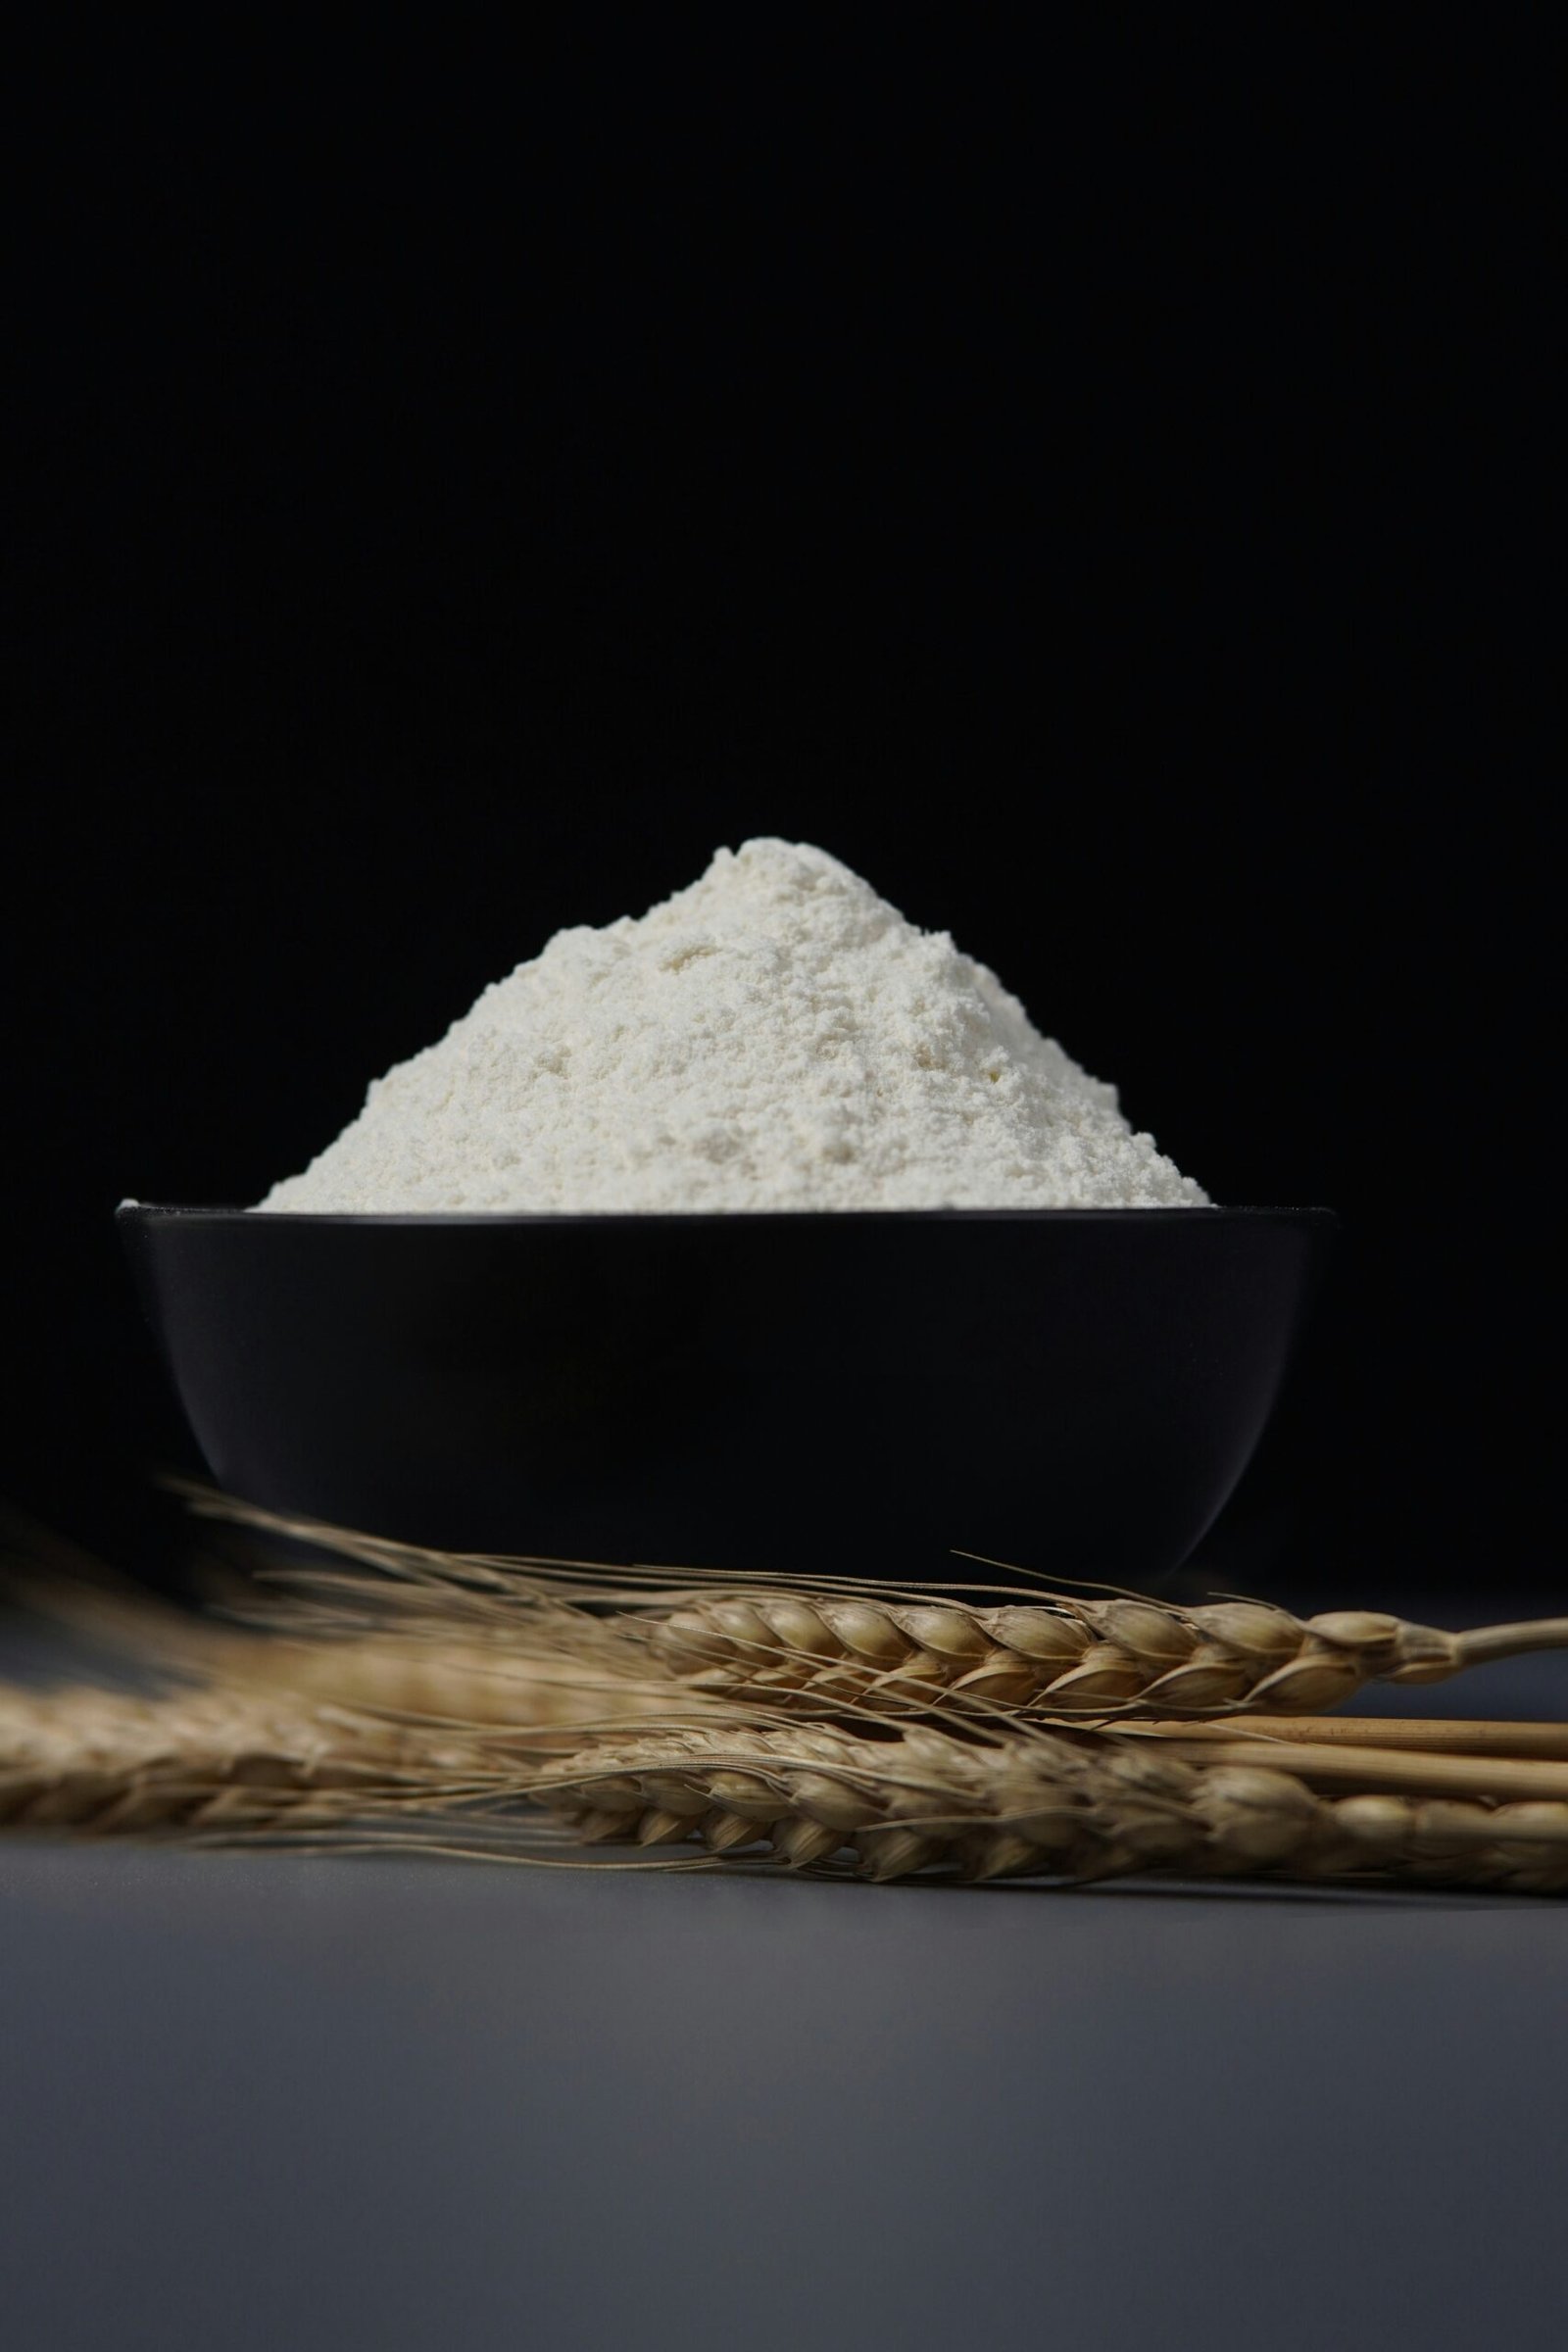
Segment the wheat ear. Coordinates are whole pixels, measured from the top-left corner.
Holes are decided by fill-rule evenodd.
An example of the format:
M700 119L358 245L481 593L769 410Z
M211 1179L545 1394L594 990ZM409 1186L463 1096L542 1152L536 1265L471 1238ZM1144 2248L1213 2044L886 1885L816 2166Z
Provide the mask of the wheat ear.
M1440 1681L1490 1658L1568 1645L1568 1618L1453 1634L1379 1612L1339 1610L1302 1619L1273 1604L1234 1598L1185 1608L1130 1595L1094 1599L1059 1593L993 1605L759 1586L681 1593L662 1606L646 1596L609 1620L620 1636L638 1631L655 1667L697 1693L800 1712L832 1714L846 1708L905 1717L938 1711L1024 1717L1211 1717L1260 1711L1296 1714L1330 1709L1374 1681L1418 1685Z
M990 1716L1200 1717L1261 1711L1295 1714L1328 1710L1370 1683L1434 1684L1489 1659L1568 1646L1568 1617L1451 1633L1370 1610L1336 1610L1303 1619L1276 1605L1235 1597L1190 1607L1128 1595L1095 1598L1042 1590L985 1605L955 1597L927 1598L879 1580L755 1579L434 1551L281 1514L187 1485L183 1490L197 1514L308 1543L374 1574L298 1575L333 1607L360 1611L416 1638L465 1639L536 1656L550 1650L600 1658L609 1669L677 1678L687 1690L725 1701L829 1716L849 1708L896 1717L959 1711Z
M271 1691L287 1702L327 1703L380 1713L495 1727L568 1725L667 1716L682 1688L644 1663L642 1677L633 1679L620 1657L612 1665L550 1642L519 1644L476 1639L435 1594L429 1618L415 1623L403 1592L395 1625L380 1633L338 1627L326 1611L258 1610L271 1625L265 1633L201 1618L129 1586L78 1571L9 1579L14 1591L32 1610L95 1643L121 1662L149 1670L163 1683L253 1693ZM384 1609L360 1610L379 1620Z
M1145 1871L1225 1877L1266 1873L1316 1881L1395 1880L1548 1893L1568 1892L1568 1800L1489 1802L1414 1797L1384 1789L1334 1797L1314 1793L1302 1778L1262 1763L1190 1761L1117 1734L1029 1735L978 1745L927 1728L907 1728L898 1740L870 1739L823 1724L783 1731L708 1729L603 1740L536 1784L536 1791L582 1840L661 1846L700 1837L714 1855L736 1854L761 1841L794 1866L834 1863L878 1882L939 1866L971 1881L1029 1874L1081 1881Z
M649 1626L650 1647L662 1667L703 1690L788 1705L855 1704L898 1715L932 1704L1045 1714L1193 1716L1258 1709L1301 1713L1331 1708L1372 1681L1438 1681L1469 1664L1468 1639L1367 1611L1337 1611L1302 1620L1274 1605L1234 1599L1185 1608L1131 1597L1092 1600L1063 1595L983 1608L956 1603L808 1599L798 1594L739 1592L688 1599Z
M764 1841L789 1864L835 1864L878 1881L937 1866L973 1880L1025 1874L1083 1880L1140 1872L1445 1884L1545 1893L1568 1891L1568 1802L1560 1795L1502 1801L1413 1795L1387 1785L1337 1797L1313 1791L1311 1777L1426 1783L1476 1769L1465 1760L1302 1747L1237 1746L1183 1755L1133 1733L1020 1733L982 1743L915 1726L899 1737L868 1737L823 1724L609 1730L570 1756L548 1762L478 1727L472 1735L205 1693L152 1702L75 1690L50 1697L0 1692L0 1825L106 1834L358 1838L367 1823L413 1844L455 1833L471 1851L538 1859L540 1803L580 1839L662 1846L700 1836L715 1859ZM1496 1785L1523 1789L1560 1786L1561 1767L1491 1763Z
M517 1773L464 1735L224 1690L191 1692L155 1700L75 1688L46 1694L0 1688L0 1828L65 1828L97 1835L256 1830L285 1823L299 1829L383 1808L419 1810L490 1788Z

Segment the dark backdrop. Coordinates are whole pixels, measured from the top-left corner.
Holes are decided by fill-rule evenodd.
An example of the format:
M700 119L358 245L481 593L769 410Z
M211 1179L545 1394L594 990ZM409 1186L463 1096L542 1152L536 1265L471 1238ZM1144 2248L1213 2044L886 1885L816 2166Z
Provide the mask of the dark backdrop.
M14 813L6 1328L15 1381L0 1479L17 1502L145 1566L165 1539L145 1500L144 1466L186 1456L115 1254L116 1198L247 1201L338 1131L371 1075L428 1040L555 927L638 910L695 876L714 846L766 830L816 840L986 960L1222 1201L1332 1203L1347 1222L1337 1277L1274 1436L1208 1554L1229 1578L1372 1596L1385 1584L1550 1581L1545 1422L1533 1356L1557 1166L1545 1140L1553 1065L1530 1048L1550 914L1538 826L1548 797L1530 723L1551 249L1529 64L1424 24L1416 56L1340 30L1152 27L1063 47L1049 16L905 10L563 16L512 51L459 34L424 52L98 29L31 84L24 205L21 520L11 612L31 724Z

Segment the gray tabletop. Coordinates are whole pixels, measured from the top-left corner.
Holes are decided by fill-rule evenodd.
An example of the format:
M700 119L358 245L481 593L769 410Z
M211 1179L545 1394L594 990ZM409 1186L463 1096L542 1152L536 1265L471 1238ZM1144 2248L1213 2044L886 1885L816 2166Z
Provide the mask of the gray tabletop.
M0 2308L11 2352L377 2346L1037 2345L1072 2333L1097 2348L1197 2342L1215 2347L1561 2346L1568 2329L1560 2239L1568 2110L1568 1914L1543 1903L1242 1893L975 1891L549 1874L438 1861L208 1855L19 1844L0 1849L5 2032L0 2051Z
M10 2352L251 2352L251 2347L585 2347L1028 2346L1072 2339L1101 2352L1202 2342L1206 2351L1563 2345L1568 2333L1560 2228L1568 2182L1568 1906L1514 1900L1224 1890L866 1887L779 1881L560 1873L425 1859L203 1853L0 1840L0 2335Z

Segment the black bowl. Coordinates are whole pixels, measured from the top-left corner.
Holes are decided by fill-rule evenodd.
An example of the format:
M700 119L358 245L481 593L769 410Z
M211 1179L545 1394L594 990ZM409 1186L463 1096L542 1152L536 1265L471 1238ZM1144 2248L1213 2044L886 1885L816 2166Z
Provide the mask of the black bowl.
M441 1547L921 1579L961 1576L951 1545L1085 1578L1147 1582L1188 1554L1229 1497L1262 1432L1336 1227L1324 1209L863 1212L660 1216L318 1216L135 1205L119 1214L142 1297L199 1446L222 1486L263 1504Z

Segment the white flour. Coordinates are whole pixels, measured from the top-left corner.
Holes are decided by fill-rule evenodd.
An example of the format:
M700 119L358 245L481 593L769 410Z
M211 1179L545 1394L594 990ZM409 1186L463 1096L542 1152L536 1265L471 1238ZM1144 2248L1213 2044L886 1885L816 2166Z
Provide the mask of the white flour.
M641 918L557 933L542 954L488 989L444 1038L371 1085L363 1111L304 1172L274 1185L261 1208L296 1212L535 1212L1202 1205L1207 1196L1120 1116L1114 1088L1091 1077L1032 1026L1021 1004L944 934L917 930L846 867L813 847L761 838L717 854L705 876Z

